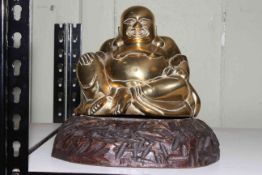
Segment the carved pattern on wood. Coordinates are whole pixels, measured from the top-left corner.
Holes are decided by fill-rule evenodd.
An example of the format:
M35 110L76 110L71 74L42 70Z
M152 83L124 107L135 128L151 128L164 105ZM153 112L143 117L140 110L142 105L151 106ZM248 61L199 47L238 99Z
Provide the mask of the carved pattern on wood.
M96 165L130 167L174 167L179 168L204 166L213 163L219 159L219 143L214 133L203 121L196 119L150 119L106 118L82 116L80 117L77 116L64 123L57 135L55 141L52 155L57 158L73 162Z

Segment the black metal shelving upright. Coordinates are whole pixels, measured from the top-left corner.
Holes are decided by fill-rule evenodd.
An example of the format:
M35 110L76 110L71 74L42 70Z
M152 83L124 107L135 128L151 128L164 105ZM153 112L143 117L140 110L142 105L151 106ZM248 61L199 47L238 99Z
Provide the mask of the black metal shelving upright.
M29 12L30 0L25 0L21 1L17 0L10 0L5 2L8 3L6 7L7 11L7 29L6 33L7 39L7 45L6 49L7 55L6 60L7 68L6 75L7 111L6 123L7 125L6 135L7 141L7 174L27 174L28 170L28 149L29 103L29 40L30 42L29 33Z
M62 123L65 119L65 91L65 64L66 54L65 56L66 50L65 43L66 43L65 39L66 33L66 25L64 24L57 24L55 25L54 36L54 86L53 107L54 105L53 112L53 119L54 123Z
M0 139L1 152L0 150L1 161L0 174L14 174L19 175L28 173L28 148L29 114L29 59L30 33L29 22L30 0L25 0L21 1L17 0L1 0L1 41L0 74L1 78L0 83L0 93L1 99L0 103L1 107L0 110L1 114L0 121ZM62 96L63 100L68 102L62 106L67 109L67 115L71 116L73 112L73 108L79 103L80 99L79 86L76 79L76 64L77 60L80 55L81 37L81 25L79 24L75 25L69 24L67 29L69 32L65 38L67 43L60 43L62 47L66 46L66 50L57 50L58 46L55 47L56 55L62 54L63 60L61 66L59 62L55 63L55 68L60 66L65 74L61 74L65 79L60 80L58 76L57 83L62 82L62 86L66 86L66 91ZM21 13L17 15L16 9ZM55 106L55 110L60 109ZM61 114L67 117L65 113ZM55 39L59 39L60 35ZM59 122L63 122L65 118L64 119Z
M6 71L6 54L5 50L6 46L5 38L6 30L5 31L6 24L5 22L6 18L5 13L6 11L5 6L6 8L6 3L4 0L0 0L0 7L1 11L0 16L1 21L0 26L1 33L0 36L0 158L1 156L0 163L0 174L5 174L6 172L6 144L6 130L5 132L6 126L6 121L5 123L6 115L6 100L5 102L6 96L5 91L6 75L5 71Z
M69 50L67 62L67 111L67 117L68 117L72 116L74 112L73 110L79 105L80 99L80 89L76 74L76 65L81 53L81 24L70 24L69 27L69 33L70 31L69 38Z
M73 115L73 109L79 104L80 100L80 90L76 75L76 65L77 61L80 56L81 48L81 24L55 24L54 36L54 96L53 103L54 107L53 116L53 121L56 123L61 123L65 121L69 117Z

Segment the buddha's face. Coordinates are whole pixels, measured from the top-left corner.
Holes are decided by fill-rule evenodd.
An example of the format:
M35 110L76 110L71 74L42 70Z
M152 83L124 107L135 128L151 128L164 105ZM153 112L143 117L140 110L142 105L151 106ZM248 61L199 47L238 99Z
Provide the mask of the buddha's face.
M130 17L125 20L124 23L125 24L127 29L126 30L126 35L127 35L129 39L142 39L148 37L150 33L149 30L150 25L151 27L152 21L150 19L146 18L138 18Z
M144 7L138 6L133 6L135 7L128 8L123 14L121 20L121 28L120 26L121 31L120 32L125 43L144 42L152 41L154 39L155 35L154 17L151 11Z

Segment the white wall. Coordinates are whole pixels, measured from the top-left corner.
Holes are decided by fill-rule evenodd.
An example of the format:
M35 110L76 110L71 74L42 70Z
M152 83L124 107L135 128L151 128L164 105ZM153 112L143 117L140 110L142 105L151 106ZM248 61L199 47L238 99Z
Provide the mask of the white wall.
M222 102L223 103L221 116L222 118L223 126L228 127L255 127L262 128L262 68L261 70L262 62L262 17L262 1L256 0L228 0L225 5L227 10L226 25L226 37L224 54L223 59L223 70L224 74L222 78L223 85L221 90Z
M132 5L143 5L151 9L155 15L159 35L164 35L172 37L181 49L182 53L188 56L191 70L191 82L201 97L202 103L202 107L199 118L207 122L209 125L219 127L237 127L262 128L262 108L259 106L262 105L262 70L260 66L262 62L262 44L259 43L262 41L262 11L261 9L262 1L254 0L142 0L33 0L32 45L32 122L51 122L52 118L53 56L53 24L57 22L81 22L83 31L82 46L82 52L97 51L104 41L115 36L117 31L122 11Z
M31 23L32 28L31 29L32 33L31 38L32 43L31 46L31 100L31 122L52 122L53 110L53 96L54 54L54 23L73 22L79 22L79 1L73 0L32 0Z

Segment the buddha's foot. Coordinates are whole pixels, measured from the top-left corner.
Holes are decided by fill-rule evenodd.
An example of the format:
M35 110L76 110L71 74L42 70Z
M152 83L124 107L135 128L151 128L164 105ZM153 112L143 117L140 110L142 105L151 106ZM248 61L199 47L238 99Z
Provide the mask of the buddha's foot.
M97 103L91 107L89 111L90 111L89 114L92 115L96 113L94 112L96 112L101 108L101 104L99 103Z
M93 115L107 103L107 98L105 97L103 97L101 98L94 103L90 108L88 113L89 115Z

